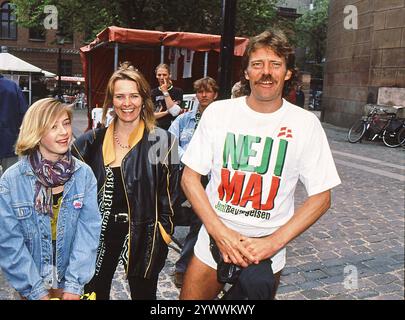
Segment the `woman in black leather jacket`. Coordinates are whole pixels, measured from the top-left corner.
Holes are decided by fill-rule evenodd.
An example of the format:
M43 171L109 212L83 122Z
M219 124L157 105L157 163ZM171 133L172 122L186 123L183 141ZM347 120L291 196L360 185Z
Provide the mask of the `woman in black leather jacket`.
M95 291L97 300L109 299L112 279L119 260L124 264L130 288L132 299L156 299L158 275L164 265L168 251L167 245L173 232L173 205L177 198L179 189L179 164L176 138L166 131L156 127L154 117L149 85L141 73L125 62L111 77L108 83L103 108L103 121L105 121L108 108L113 105L115 118L108 128L102 128L86 132L75 141L72 150L73 154L90 165L98 181L98 201L103 220L102 229L98 251L95 276L86 288L86 292Z

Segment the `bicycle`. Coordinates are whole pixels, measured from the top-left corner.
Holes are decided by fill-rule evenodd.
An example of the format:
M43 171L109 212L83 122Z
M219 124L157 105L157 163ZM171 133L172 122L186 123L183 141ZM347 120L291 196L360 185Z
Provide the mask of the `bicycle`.
M397 138L399 145L405 148L405 122L404 120L402 126L399 130Z
M356 121L349 130L347 138L350 143L355 143L361 141L367 134L368 140L372 141L376 139L377 137L383 140L384 144L389 147L394 147L398 146L396 139L394 141L391 133L398 128L397 123L396 113L388 112L382 108L374 106L367 115ZM380 117L382 112L387 118Z
M402 119L398 117L398 113L397 112L396 116L391 119L382 133L382 138L385 145L392 148L399 147L401 144L401 140L399 137L400 132L402 128L405 128L405 119ZM398 107L395 109L399 110L403 108L404 107Z

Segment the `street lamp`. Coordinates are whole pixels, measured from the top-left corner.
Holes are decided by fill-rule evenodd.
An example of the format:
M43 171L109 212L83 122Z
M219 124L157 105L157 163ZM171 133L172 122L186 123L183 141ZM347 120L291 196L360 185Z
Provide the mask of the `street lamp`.
M58 76L57 95L59 100L63 102L62 85L61 78L62 68L61 63L62 65L62 57L61 59L62 53L62 47L64 43L65 39L65 35L62 31L58 30L56 34L56 41L59 47L58 46L58 51L57 70Z

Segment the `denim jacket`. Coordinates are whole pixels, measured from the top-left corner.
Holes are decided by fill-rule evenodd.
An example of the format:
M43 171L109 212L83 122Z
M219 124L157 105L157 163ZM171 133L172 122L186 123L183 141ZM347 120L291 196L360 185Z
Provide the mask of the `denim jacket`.
M50 216L37 213L34 207L34 188L36 179L27 156L23 158L7 170L0 179L0 266L10 284L23 296L30 300L35 300L44 297L52 285L53 273L53 257ZM75 167L73 175L64 186L63 195L57 222L56 257L56 264L58 287L69 293L81 295L85 284L91 280L95 270L96 251L98 246L101 227L101 218L97 203L97 184L93 173L87 165L75 158Z
M172 123L168 130L169 132L173 134L178 138L179 142L178 151L180 161L187 148L187 147L190 142L195 130L196 120L196 114L199 108L195 108L193 111L187 112L177 117Z

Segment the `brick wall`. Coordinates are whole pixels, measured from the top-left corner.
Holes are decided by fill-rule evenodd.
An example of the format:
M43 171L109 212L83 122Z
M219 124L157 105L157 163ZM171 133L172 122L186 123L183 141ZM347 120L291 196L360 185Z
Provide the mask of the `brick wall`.
M0 39L0 45L8 47L8 52L42 69L55 73L57 73L58 46L55 42L56 36L56 30L47 30L46 33L45 41L31 40L29 38L29 29L18 26L17 29L17 40L12 40ZM73 39L73 43L65 43L62 48L62 59L72 60L72 73L75 75L82 75L82 69L79 52L79 48L84 45L82 34L75 33ZM0 0L0 5L5 1Z
M389 86L405 87L405 0L330 0L326 61L324 77L324 89L322 105L324 112L323 116L325 121L337 125L347 127L362 114L364 105L367 101L377 103L378 87ZM358 10L358 30L345 30L343 23L345 16L343 10L346 5L355 5Z

